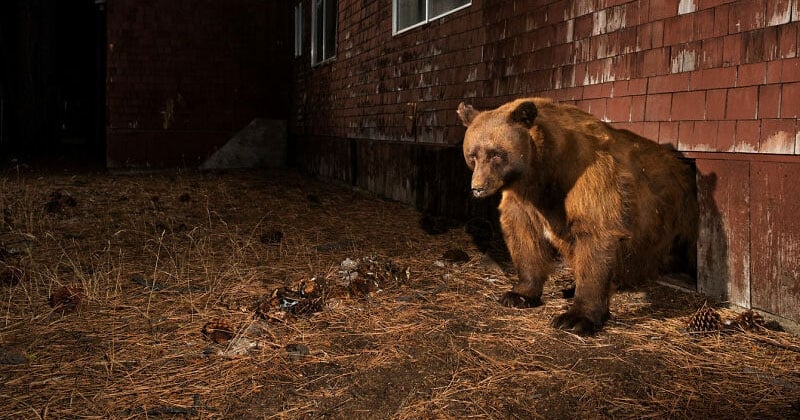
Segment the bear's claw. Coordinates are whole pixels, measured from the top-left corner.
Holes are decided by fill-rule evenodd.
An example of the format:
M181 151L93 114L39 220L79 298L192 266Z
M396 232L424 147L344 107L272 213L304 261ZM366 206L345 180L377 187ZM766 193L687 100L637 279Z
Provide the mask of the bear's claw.
M601 330L605 321L609 316L608 314L604 316L602 320L598 322L593 320L588 316L579 312L567 311L554 319L552 323L553 327L564 330L571 331L580 335L592 335Z
M541 298L534 298L523 296L519 294L509 291L504 294L499 300L500 304L507 307L524 308L531 308L541 306L542 304Z

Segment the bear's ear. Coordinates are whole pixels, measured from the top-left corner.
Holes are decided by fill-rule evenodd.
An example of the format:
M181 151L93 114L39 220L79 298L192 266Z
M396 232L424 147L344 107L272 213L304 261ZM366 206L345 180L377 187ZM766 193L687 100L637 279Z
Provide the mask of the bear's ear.
M532 128L534 121L538 114L538 111L534 103L529 101L527 101L519 104L515 110L510 113L509 120L512 122L521 124L527 128Z
M464 126L467 127L471 124L474 119L479 113L479 111L475 110L471 105L467 105L463 102L461 102L458 107L457 112Z

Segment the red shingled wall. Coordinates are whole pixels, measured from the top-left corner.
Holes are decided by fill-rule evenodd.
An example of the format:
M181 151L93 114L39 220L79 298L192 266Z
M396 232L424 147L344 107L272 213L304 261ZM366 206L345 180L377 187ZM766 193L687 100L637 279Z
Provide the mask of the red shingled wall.
M303 55L297 58L290 128L295 137L298 167L313 173L338 178L389 197L452 214L462 213L470 201L465 190L468 174L427 164L426 145L451 146L451 159L460 160L458 146L464 133L454 111L462 100L484 109L524 96L546 96L574 104L619 127L628 128L658 142L671 144L697 162L703 216L698 287L712 296L744 306L756 307L795 320L800 320L800 224L796 223L797 192L792 180L800 176L800 140L798 120L800 113L800 0L473 0L472 6L415 29L392 35L392 0L339 0L338 45L335 61L311 68L307 41ZM309 0L303 0L306 22L310 22ZM451 199L433 202L439 192L447 192ZM419 164L407 165L413 155Z
M471 7L411 31L393 36L391 26L391 1L339 1L339 41L336 61L311 70L306 55L297 60L309 70L302 73L298 91L307 100L296 104L309 119L311 133L345 137L457 144L462 134L452 110L464 98L481 106L494 106L512 98L529 95L546 96L573 103L599 117L663 143L672 143L681 150L759 153L800 154L797 136L797 118L800 113L800 59L798 55L799 4L797 0L766 1L636 0L525 1L475 0Z
M249 0L224 1L200 0L157 1L153 0L114 0L107 2L107 159L109 167L132 166L197 165L255 117L284 119L288 116L290 67L278 63L289 63L290 6L284 2Z

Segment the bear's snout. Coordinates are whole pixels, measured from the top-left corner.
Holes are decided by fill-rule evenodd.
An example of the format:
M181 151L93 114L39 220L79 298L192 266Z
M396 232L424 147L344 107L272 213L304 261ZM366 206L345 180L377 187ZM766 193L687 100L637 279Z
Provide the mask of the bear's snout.
M473 196L476 198L481 198L485 196L486 194L487 189L484 187L472 187L471 191L472 191Z
M473 186L471 192L472 190L472 196L476 198L482 198L487 197L493 194L494 192L495 191L489 188L484 185L485 186L477 187Z

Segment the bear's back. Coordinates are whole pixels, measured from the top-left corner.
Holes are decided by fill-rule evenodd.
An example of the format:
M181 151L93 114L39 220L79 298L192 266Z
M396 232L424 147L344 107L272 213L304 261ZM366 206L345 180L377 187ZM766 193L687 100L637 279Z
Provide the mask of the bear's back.
M536 122L556 142L582 142L579 148L591 150L592 153L601 152L609 153L621 164L633 172L641 172L641 168L648 168L658 176L667 175L680 178L684 182L687 175L688 166L679 160L675 151L626 129L619 129L572 105L556 103L546 98L532 98L540 112ZM566 148L574 150L573 147Z

